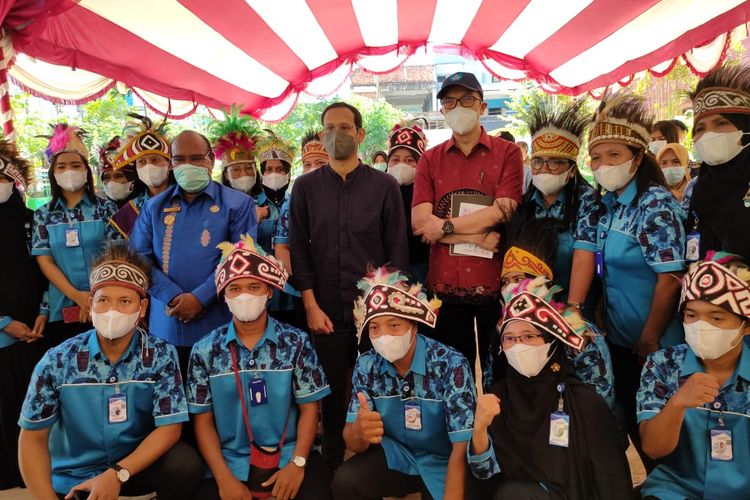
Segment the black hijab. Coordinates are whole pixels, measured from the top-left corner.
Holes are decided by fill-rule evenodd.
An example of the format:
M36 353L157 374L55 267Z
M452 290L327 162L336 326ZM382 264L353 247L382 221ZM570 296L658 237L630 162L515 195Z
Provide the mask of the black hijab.
M3 277L0 289L0 315L6 315L27 325L31 329L39 311L40 302L46 285L35 259L30 253L33 222L33 212L26 207L19 193L14 186L10 199L0 205L0 234L4 235L0 248L0 261L3 267Z
M743 200L750 189L750 147L746 147L734 158L726 163L712 166L702 163L691 200L687 231L691 233L695 225L695 215L698 219L697 229L700 234L700 250L702 259L709 250L722 250L740 255L746 260L750 260L750 207L745 206ZM750 132L750 116L737 114L724 114L741 132ZM746 145L750 140L750 136L743 136L741 144Z
M495 451L504 480L541 482L560 497L568 499L624 499L632 497L632 484L625 454L618 442L614 419L604 400L590 387L578 380L561 342L552 339L551 358L537 376L528 378L509 367L506 378L495 385L491 391L501 399L501 413L493 421L490 427ZM557 411L560 394L557 386L564 383L564 410L570 417L569 446L565 448L549 444L550 415ZM550 342L551 337L545 334L545 341Z

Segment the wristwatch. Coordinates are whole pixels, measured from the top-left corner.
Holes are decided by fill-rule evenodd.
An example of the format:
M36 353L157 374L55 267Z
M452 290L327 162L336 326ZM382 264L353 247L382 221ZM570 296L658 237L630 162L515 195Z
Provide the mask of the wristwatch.
M442 228L443 233L446 235L452 234L454 231L454 225L449 219L444 221Z
M291 458L291 462L295 465L300 468L305 468L306 464L307 461L305 457L299 456L294 456Z
M119 464L115 463L108 467L115 470L117 475L118 480L122 483L124 483L128 481L130 477L130 474L128 470L122 467Z

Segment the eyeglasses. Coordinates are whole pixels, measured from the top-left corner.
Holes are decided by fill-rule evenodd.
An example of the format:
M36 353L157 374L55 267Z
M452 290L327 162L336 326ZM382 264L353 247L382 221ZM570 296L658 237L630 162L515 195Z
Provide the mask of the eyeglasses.
M208 152L201 155L178 156L174 156L170 159L173 166L177 166L189 163L192 164L196 164L201 162L205 160L209 156Z
M539 158L533 158L530 163L530 165L533 171L540 171L546 163L548 168L551 173L556 173L565 170L569 167L569 162L565 159L554 158L546 160Z
M533 341L538 338L543 338L543 335L539 334L524 334L522 335L514 336L510 336L504 335L501 339L501 343L509 345L515 344L519 342L527 344Z
M476 97L471 95L465 95L460 98L454 98L448 97L441 99L442 106L446 109L454 109L459 101L462 107L469 108L473 107L477 101L482 101L482 99Z

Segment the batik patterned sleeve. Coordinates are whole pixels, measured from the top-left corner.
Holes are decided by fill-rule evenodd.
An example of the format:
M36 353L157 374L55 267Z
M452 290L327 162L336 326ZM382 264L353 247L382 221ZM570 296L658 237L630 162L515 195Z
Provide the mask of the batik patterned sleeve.
M331 393L331 391L322 368L320 364L315 350L307 334L301 330L297 330L298 336L299 350L296 357L294 371L293 389L295 400L297 404L303 404L318 401L324 397Z
M189 421L187 405L176 349L172 345L159 341L153 345L154 356L156 365L155 372L158 376L154 383L153 396L153 415L156 427L185 422Z
M636 215L639 221L636 235L642 250L646 262L655 273L660 273L683 270L685 266L684 255L686 241L684 228L685 216L683 211L676 199L666 189L659 187L652 187L642 195Z
M588 185L580 190L579 205L574 236L574 249L585 250L591 252L596 252L597 229L599 217L599 204L596 197L595 191Z
M583 382L592 386L595 390L606 402L611 410L614 406L614 380L610 354L605 339L592 324L591 327L593 335L582 351L571 351L570 358L573 364L577 378Z
M495 453L491 435L488 440L489 444L489 447L487 451L477 455L473 455L471 452L471 445L467 446L467 458L472 475L477 479L484 480L488 479L495 475L500 473L501 469Z
M211 391L209 381L209 372L203 348L203 342L199 342L194 345L191 353L188 370L186 389L189 413L204 413L212 410L213 408Z
M107 200L102 203L100 213L100 217L105 226L105 241L118 240L123 239L123 235L115 226L112 222L112 218L118 210L117 205L111 201Z
M20 415L18 424L21 428L31 430L38 430L51 427L58 420L60 403L59 386L57 379L62 368L62 352L58 349L51 349L42 358L36 366L30 381Z
M476 391L472 373L465 358L460 354L453 352L448 352L448 371L444 375L444 386L446 390L444 396L446 421L449 438L452 443L469 441L472 435L476 402Z
M279 216L273 240L273 244L289 244L289 214L290 198L287 198L283 203L280 209Z
M353 371L351 396L346 419L347 424L355 421L360 408L358 393L362 392L369 403L370 409L374 409L374 403L372 399L372 395L368 393L368 388L372 386L368 375L372 370L372 365L374 357L371 351L358 357Z
M666 375L669 370L677 370L675 359L675 349L671 347L653 353L649 355L642 369L640 386L636 398L637 421L640 422L648 420L654 417L660 412L676 389L670 386Z
M32 255L36 256L43 255L52 255L47 227L47 215L48 213L47 204L38 208L34 213L34 226L32 236Z

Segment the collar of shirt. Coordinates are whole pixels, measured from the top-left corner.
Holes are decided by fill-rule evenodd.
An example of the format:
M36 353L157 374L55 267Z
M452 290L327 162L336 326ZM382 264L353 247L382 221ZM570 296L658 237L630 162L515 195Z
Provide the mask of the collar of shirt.
M277 323L271 316L267 314L267 325L261 338L251 350L256 350L266 341L270 341L278 345L278 338ZM226 346L232 341L236 341L237 344L244 347L244 344L238 339L233 320L230 320L223 344Z
M363 173L365 168L371 168L364 165L360 159L358 164L352 171L347 174L346 179L347 180L354 178L359 175ZM331 164L327 164L320 168L329 175L338 181L343 183L343 180L339 174L329 165Z
M732 376L725 384L724 387L732 386L736 381L737 375L750 383L750 346L741 339L743 345L738 364ZM697 357L689 347L686 350L685 356L680 374L680 379L685 379L694 373L705 372L704 368Z
M203 191L196 193L196 198L197 198L204 194L208 196L212 199L216 199L218 195L219 188L219 184L212 180L210 180L208 185ZM171 186L168 198L170 201L177 197L184 198L184 194L178 184L175 183L175 185Z
M602 202L610 209L612 209L616 203L617 204L625 206L630 204L635 199L637 192L637 183L635 177L626 187L623 192L619 195L615 192L607 192L602 198Z
M413 359L409 371L415 373L425 376L426 372L425 345L424 340L421 335L417 334L416 337L416 346ZM380 369L381 374L386 371L391 375L395 377L400 377L393 363L390 362L382 358L382 363Z
M73 207L70 209L75 209L82 205L90 207L94 205L87 191L83 196L79 202ZM68 210L67 204L64 199L61 197L57 199L54 209L64 210Z
M480 126L481 132L477 145L483 145L487 150L492 150L492 143L487 132L486 131L483 126ZM453 134L444 144L443 149L443 153L447 153L451 148L456 148L459 152L460 150L455 142ZM472 154L476 148L476 144L472 149Z
M564 201L564 194L565 188L562 188L557 194L553 203L548 207L547 207L542 194L538 189L533 192L532 199L537 205L544 210L549 212L554 210L557 206L561 212Z
M100 358L105 359L109 362L109 359L103 354L96 330L92 329L89 334L88 342L87 343L90 354L93 357L99 356ZM131 355L134 351L140 338L141 334L137 329L133 336L131 342L126 351L125 350L117 362L128 360Z

